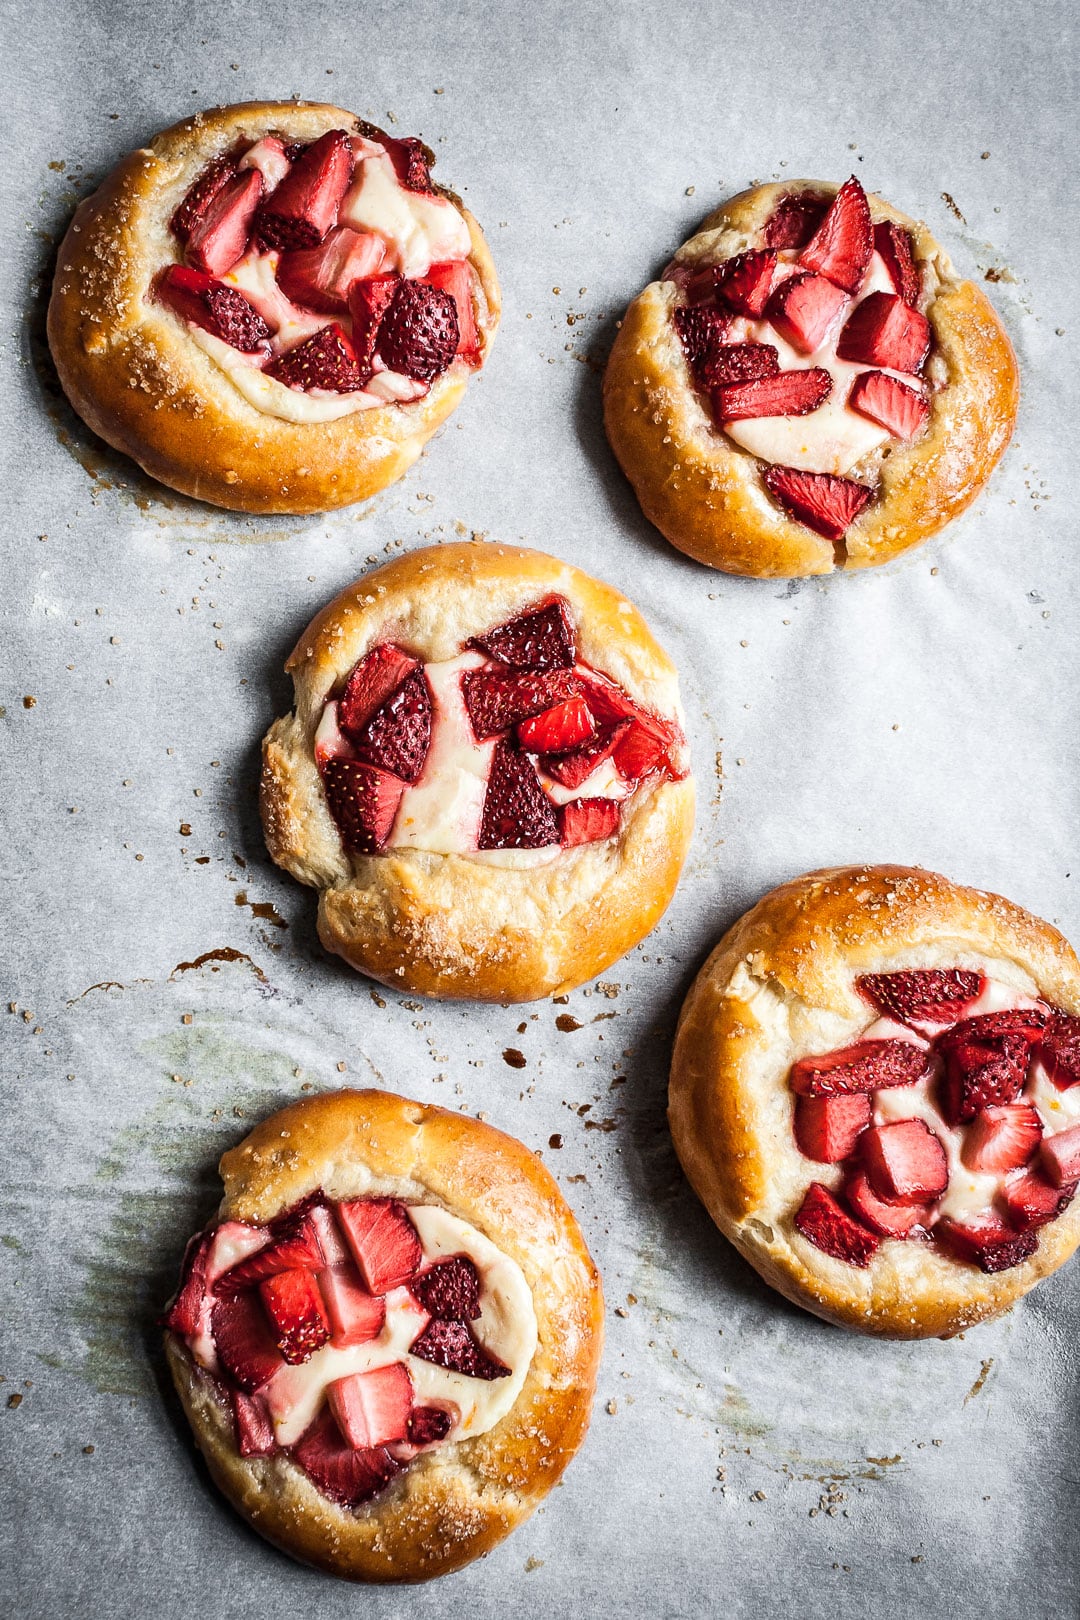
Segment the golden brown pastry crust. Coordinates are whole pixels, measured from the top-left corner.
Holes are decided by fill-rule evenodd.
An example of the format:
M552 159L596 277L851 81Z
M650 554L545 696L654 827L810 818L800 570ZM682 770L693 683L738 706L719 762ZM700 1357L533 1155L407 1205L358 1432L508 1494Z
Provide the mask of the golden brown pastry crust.
M872 194L868 199L873 221L891 220L909 229L924 282L923 309L934 333L933 366L942 367L946 386L933 394L927 431L908 446L892 443L857 465L847 476L876 485L876 495L836 545L791 518L772 500L760 479L764 465L718 430L693 383L670 313L680 298L674 281L654 281L628 306L603 378L605 423L611 445L647 516L674 546L713 568L758 577L804 576L876 566L925 541L973 502L1007 446L1015 422L1020 384L1011 344L989 300L971 281L959 281L948 257L924 226ZM751 247L782 196L805 190L831 198L839 188L833 183L806 180L756 186L725 203L677 252L673 264L693 269L719 262Z
M261 808L268 847L273 858L301 881L320 888L319 931L323 943L360 971L396 988L435 996L511 1002L567 991L602 971L652 930L674 893L692 831L694 794L691 778L642 788L626 803L616 839L566 850L548 864L518 871L457 856L400 849L372 857L346 855L329 813L314 758L313 738L325 701L369 648L390 638L427 661L454 658L470 638L552 593L564 595L576 616L578 655L619 682L632 698L665 715L681 718L676 671L635 609L614 589L543 553L488 543L465 542L418 550L362 578L322 611L305 632L286 665L295 682L295 711L277 720L264 739Z
M1080 1207L1076 1204L1039 1233L1039 1249L1018 1267L990 1276L923 1243L886 1241L865 1271L822 1253L796 1231L792 1218L810 1181L836 1182L837 1170L803 1159L792 1138L793 1100L787 1081L791 1062L808 1052L841 1046L868 1022L867 1006L853 986L856 974L935 966L975 966L1074 1015L1080 1014L1080 961L1058 930L1000 896L954 884L937 874L915 868L876 866L822 870L796 879L769 893L728 931L701 970L682 1009L670 1072L669 1117L676 1148L688 1178L719 1228L770 1284L796 1303L833 1323L888 1338L948 1337L1008 1309L1039 1280L1058 1268L1080 1243Z
M293 1556L344 1578L362 1581L420 1581L451 1572L491 1550L533 1511L558 1480L580 1445L588 1426L603 1335L603 1303L600 1279L573 1215L543 1163L519 1141L466 1116L375 1090L345 1090L306 1098L265 1120L220 1161L225 1193L218 1218L263 1224L318 1188L349 1197L350 1173L363 1166L381 1178L419 1186L413 1201L438 1204L475 1227L521 1267L531 1291L540 1335L523 1389L511 1410L489 1432L421 1454L383 1494L354 1513L329 1501L285 1454L242 1459L237 1449L230 1412L213 1379L199 1369L180 1337L166 1333L169 1364L180 1398L216 1484L256 1530Z
M151 297L151 284L160 269L178 256L167 222L195 178L214 156L273 131L288 141L311 141L334 127L358 128L356 116L332 105L255 102L207 110L177 124L122 160L94 195L82 202L61 247L48 317L49 342L62 385L75 409L97 435L138 462L153 478L187 495L230 509L256 513L313 513L366 499L402 476L461 400L472 368L457 359L419 402L360 411L329 422L293 423L261 412L245 400L221 368L191 340L181 321ZM485 361L499 323L500 301L494 267L479 225L453 192L437 187L463 213L472 239L470 261L479 284L477 322Z

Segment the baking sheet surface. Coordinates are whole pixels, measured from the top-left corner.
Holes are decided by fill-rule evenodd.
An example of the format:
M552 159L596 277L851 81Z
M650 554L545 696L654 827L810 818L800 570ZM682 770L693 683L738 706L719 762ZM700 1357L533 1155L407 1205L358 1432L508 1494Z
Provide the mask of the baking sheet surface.
M1067 1267L1006 1319L947 1344L878 1345L828 1329L771 1294L717 1235L681 1177L663 1119L671 1032L687 984L719 932L773 883L813 866L870 859L919 863L1006 893L1080 938L1076 829L1077 545L1073 480L1077 410L1074 155L1077 50L1066 0L985 4L559 4L185 4L7 2L2 306L6 515L2 613L6 940L0 1352L0 1590L13 1617L170 1617L613 1615L1052 1617L1076 1613L1078 1269ZM249 1533L211 1488L165 1382L155 1326L188 1233L216 1204L216 1158L258 1118L303 1089L371 1082L482 1115L541 1150L580 1217L607 1284L608 1342L589 1440L541 1512L485 1562L423 1590L355 1590L292 1564ZM681 668L701 793L695 843L676 901L650 940L563 1007L463 1009L373 991L318 949L312 897L268 863L254 806L259 736L290 699L281 663L311 614L365 567L405 549L470 533L545 548L617 583L639 604ZM307 520L235 518L169 495L95 441L61 400L42 347L44 297L57 242L75 203L125 152L189 111L217 102L297 93L424 136L487 230L504 288L506 317L489 369L407 479L365 508ZM850 173L927 221L966 273L987 281L1020 354L1025 389L1017 436L987 495L941 540L872 575L795 583L727 580L681 558L643 521L601 435L598 376L621 308L717 201L755 179Z

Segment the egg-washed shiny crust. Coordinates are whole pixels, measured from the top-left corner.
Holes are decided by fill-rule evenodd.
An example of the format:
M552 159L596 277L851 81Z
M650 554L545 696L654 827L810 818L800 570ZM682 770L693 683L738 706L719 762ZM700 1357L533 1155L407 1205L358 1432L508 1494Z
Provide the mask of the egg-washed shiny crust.
M395 988L440 997L512 1002L536 999L569 990L602 972L643 938L658 921L674 893L692 833L694 792L691 776L647 784L627 801L616 837L563 850L548 864L523 870L487 865L463 855L439 855L404 848L373 856L347 854L327 805L314 754L314 736L327 697L341 687L355 663L380 642L393 641L425 662L453 658L475 637L550 595L564 597L575 620L579 657L620 684L632 700L681 721L677 672L639 614L619 592L553 557L489 542L465 542L420 549L361 578L321 612L305 632L285 667L294 679L295 711L275 721L264 740L261 805L266 842L275 862L320 891L318 932L323 943L358 970ZM688 752L680 742L676 764L688 772Z
M949 1337L1004 1311L1068 1259L1080 1242L1080 1209L1075 1204L1040 1232L1038 1249L1018 1266L989 1276L923 1242L885 1242L863 1270L825 1254L799 1233L792 1219L810 1182L828 1179L821 1166L803 1157L795 1143L789 1071L796 1057L842 1045L846 1034L868 1023L868 1005L854 988L857 975L927 967L974 967L1073 1016L1080 1014L1080 961L1057 929L1000 896L959 885L926 870L884 865L823 870L795 879L768 894L730 929L704 964L684 1004L675 1041L669 1089L669 1119L676 1148L688 1178L720 1230L769 1284L800 1306L835 1324L876 1336L899 1338Z
M121 161L97 191L80 205L60 249L47 323L50 346L62 385L76 411L101 438L136 461L151 477L189 496L235 511L305 515L368 499L404 474L463 397L472 368L459 358L413 403L374 408L325 422L295 423L270 416L248 403L217 364L190 339L173 314L151 296L154 277L177 256L168 221L198 175L218 155L274 131L286 142L311 142L335 127L362 134L364 127L354 114L330 105L254 102L207 110L168 129ZM469 228L481 365L486 361L499 322L500 296L493 263L480 227L455 194L433 182L435 191L455 204Z
M259 1533L294 1557L357 1582L420 1581L451 1572L490 1551L532 1512L554 1486L585 1437L603 1340L603 1302L600 1280L574 1217L547 1169L521 1142L466 1116L377 1091L342 1090L301 1100L264 1121L220 1161L225 1193L218 1218L263 1224L320 1188L339 1198L385 1186L417 1202L436 1204L474 1226L520 1266L531 1291L539 1329L538 1344L523 1388L511 1411L486 1433L421 1454L379 1497L353 1512L332 1503L286 1455L241 1458L229 1409L215 1380L198 1368L180 1337L165 1334L172 1377L212 1476L229 1500Z
M621 324L604 377L604 411L607 436L647 518L680 550L715 569L758 577L800 577L877 566L928 539L971 505L1009 443L1016 417L1020 382L1011 343L990 301L972 282L959 280L947 255L927 229L875 195L868 196L872 222L892 221L911 232L916 268L924 280L920 307L931 325L934 352L945 369L945 385L934 393L926 432L908 445L894 442L859 462L848 476L874 486L874 497L836 543L787 516L761 483L765 464L733 443L716 427L693 381L671 316L680 296L675 281L654 281L631 303ZM673 265L689 271L720 263L761 243L761 233L781 199L804 192L831 199L839 189L835 183L800 180L754 187L725 202L677 252Z

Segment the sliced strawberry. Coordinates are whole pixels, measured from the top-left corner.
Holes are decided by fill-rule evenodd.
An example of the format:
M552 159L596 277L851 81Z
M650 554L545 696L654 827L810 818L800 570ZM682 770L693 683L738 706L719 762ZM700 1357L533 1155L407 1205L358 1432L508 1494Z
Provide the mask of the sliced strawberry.
M337 1206L338 1218L366 1284L372 1294L384 1294L390 1289L409 1281L422 1263L422 1251L419 1238L404 1206L398 1201L385 1198L369 1198L342 1203Z
M646 719L661 724L658 717L650 714L633 701L623 689L608 677L595 670L580 666L576 670L577 679L580 689L584 690L589 706L597 720L603 725L614 724L627 719Z
M809 242L826 214L829 204L827 199L810 192L800 192L783 196L764 228L763 237L766 247L781 249L800 249Z
M860 1042L824 1055L809 1056L797 1061L791 1069L790 1084L795 1094L813 1096L836 1096L912 1085L925 1077L928 1071L927 1058L924 1049L909 1040L885 1039Z
M823 1183L813 1182L810 1186L794 1219L795 1226L806 1239L823 1252L862 1269L868 1266L879 1246L879 1237L846 1212Z
M987 1106L977 1115L965 1134L961 1155L964 1165L972 1171L995 1174L1018 1168L1026 1164L1036 1149L1043 1133L1042 1121L1035 1107L1022 1103Z
M796 1142L803 1156L818 1163L837 1163L850 1156L862 1131L870 1124L872 1105L869 1093L852 1093L832 1096L799 1095L796 1099L793 1127Z
M767 317L776 330L801 353L812 354L824 345L849 303L848 296L825 277L809 273L801 273L784 280L772 295L768 304Z
M391 159L399 182L405 188L418 193L434 193L430 172L431 157L422 142L413 137L394 138L380 133L379 138Z
M556 756L546 756L540 761L545 773L558 783L571 789L579 787L602 763L612 755L619 742L627 735L633 723L627 719L614 726L600 732L582 748L572 753Z
M707 386L721 387L763 378L775 377L779 371L778 353L773 345L754 342L728 344L721 348L704 381Z
M409 1348L409 1353L420 1359L467 1376L489 1381L511 1375L511 1369L481 1346L466 1323L461 1321L447 1321L433 1318Z
M459 332L457 353L472 364L480 359L481 345L476 319L473 292L473 273L468 260L456 260L431 266L423 281L448 294L454 299L457 312Z
M330 1267L347 1262L350 1258L350 1254L332 1208L321 1201L317 1201L312 1204L310 1211L311 1223L315 1230L325 1266Z
M894 437L906 442L916 437L924 429L930 413L929 402L921 393L884 372L868 371L860 374L853 383L846 402L853 410L884 427Z
M1038 1008L980 1015L961 1021L939 1036L936 1043L946 1062L941 1088L942 1111L951 1125L973 1119L984 1107L1015 1102L1025 1082L1032 1047L1048 1017Z
M396 272L370 277L352 284L349 295L349 310L351 314L353 345L364 381L370 377L379 339L380 329L402 279Z
M1035 1252L1039 1240L1034 1232L1019 1233L991 1214L973 1223L964 1223L951 1219L942 1219L933 1227L933 1237L953 1258L977 1265L984 1273L993 1274L1016 1266Z
M924 1204L936 1200L945 1192L949 1181L947 1156L940 1140L921 1119L910 1118L870 1127L861 1138L860 1146L862 1158L873 1189L879 1198L900 1202Z
M560 842L564 848L605 840L618 832L621 812L619 801L607 798L596 797L573 800L561 806L558 815Z
M266 369L267 373L288 386L304 391L312 389L342 393L360 390L364 381L355 350L341 326L334 321L279 357Z
M407 1438L411 1444L419 1447L432 1444L445 1439L453 1426L453 1419L450 1413L441 1408L429 1406L419 1406L414 1408L409 1420Z
M436 1262L419 1273L410 1283L410 1290L431 1316L445 1320L474 1320L480 1316L480 1276L474 1263L468 1256L456 1256Z
M256 309L240 291L196 270L173 264L162 272L156 283L156 293L161 302L182 318L196 324L243 353L268 352L270 329Z
M857 1170L845 1187L846 1199L855 1217L872 1231L881 1236L901 1239L909 1236L916 1226L924 1224L929 1217L929 1207L913 1203L902 1204L881 1199L876 1195L865 1172Z
M332 313L344 312L348 308L349 294L354 283L376 275L384 256L384 245L380 237L343 227L338 227L329 232L322 244L312 248L291 250L282 254L277 271L278 285L293 303L321 312Z
M639 711L627 730L616 739L612 752L613 763L625 781L637 781L669 764L669 754L676 737L675 728L667 722Z
M404 1363L396 1362L363 1372L357 1372L332 1382L326 1387L329 1405L343 1436L354 1449L369 1449L406 1438L413 1401L412 1381Z
M356 1450L344 1440L329 1409L323 1411L292 1451L293 1459L325 1495L342 1506L353 1509L382 1492L400 1470L400 1466L384 1448Z
M928 321L922 314L906 305L898 295L880 291L871 293L856 306L846 323L837 342L836 353L840 359L915 375L921 370L930 349L931 333Z
M851 176L838 191L819 226L800 256L800 263L808 269L822 274L851 295L859 290L874 248L874 234L866 195L856 176Z
M259 235L268 246L284 249L312 248L320 244L337 221L338 208L351 181L353 162L349 138L342 129L330 130L302 152L286 176L259 210L256 223Z
M251 1286L276 1273L297 1268L316 1268L324 1264L324 1258L314 1224L306 1214L298 1222L264 1247L226 1270L215 1284L215 1292L222 1294L236 1291Z
M768 300L777 263L777 254L771 250L752 250L734 256L714 268L714 285L717 298L724 305L740 314L755 318L763 314Z
M731 315L711 305L688 305L675 307L672 318L688 364L698 385L706 388L718 362L731 325Z
M432 705L430 691L422 669L417 667L361 727L351 729L350 735L357 752L369 762L408 783L415 782L422 773L430 744L432 721Z
M462 678L463 697L476 738L480 740L509 729L520 722L566 701L580 691L581 684L576 675L567 670L556 669L537 673L504 673L482 670L465 672Z
M478 845L479 849L538 848L559 843L559 833L554 809L544 793L532 761L505 738L495 746L485 797Z
M386 1303L384 1297L371 1294L362 1285L358 1270L351 1260L323 1268L317 1276L331 1330L331 1343L338 1348L368 1342L377 1337L382 1330L386 1316Z
M870 500L873 492L869 487L845 478L775 465L770 465L764 472L763 481L767 489L791 517L830 540L839 541Z
M343 845L347 851L360 854L375 854L386 848L405 786L399 779L367 763L332 757L321 766L321 775L330 813L338 827Z
M395 644L382 642L355 665L348 678L338 706L338 722L342 729L352 734L360 732L389 698L418 667L418 660Z
M192 232L205 215L211 204L225 186L237 174L237 163L230 157L219 157L210 162L199 175L172 216L169 226L172 233L182 244L186 244Z
M713 412L719 422L762 417L802 416L816 410L831 395L832 379L829 372L820 367L782 372L777 375L715 388L712 392Z
M379 329L377 344L378 353L389 369L428 383L445 371L457 354L460 332L456 304L452 294L426 282L404 280L399 283Z
M1069 1206L1076 1192L1076 1182L1069 1182L1059 1187L1051 1183L1036 1169L1023 1169L1007 1177L1001 1198L1008 1218L1013 1226L1021 1230L1035 1229L1056 1218Z
M561 597L555 597L540 606L517 615L512 619L481 636L473 637L471 643L501 663L512 667L543 670L572 667L575 656L575 630L567 605Z
M318 1284L311 1270L297 1268L275 1274L257 1285L263 1305L274 1326L277 1344L286 1362L294 1365L304 1362L329 1339L329 1325Z
M230 1393L236 1429L239 1454L243 1457L271 1455L277 1448L273 1426L265 1402L260 1396L233 1389Z
M583 696L576 694L563 703L521 722L517 729L518 743L527 751L540 754L558 754L571 752L594 735L596 728L595 721Z
M974 1015L957 1023L937 1037L936 1045L942 1050L972 1040L992 1040L1000 1036L1020 1036L1030 1044L1038 1040L1043 1031L1052 1024L1052 1015L1048 1009L1038 1005Z
M1043 1139L1040 1152L1040 1164L1042 1171L1055 1187L1060 1188L1080 1180L1080 1123Z
M911 235L905 228L891 221L883 221L874 226L874 243L875 249L883 261L897 293L909 307L916 308L921 289L921 278L915 263Z
M200 1325L200 1308L206 1291L207 1261L212 1241L211 1234L203 1233L191 1238L186 1246L181 1269L181 1280L173 1302L163 1320L163 1326L178 1335L189 1336L197 1332Z
M1053 1083L1061 1090L1080 1083L1080 1018L1058 1014L1037 1047L1035 1055L1040 1060Z
M893 972L862 975L856 979L856 990L881 1013L904 1023L950 1024L962 1018L967 1007L980 996L985 983L984 975L975 970L913 969Z
M263 181L258 171L252 169L235 174L220 189L193 226L186 241L185 258L189 266L212 276L222 276L242 257L247 249L253 221L262 195Z
M285 1363L275 1343L271 1326L256 1294L249 1291L217 1300L212 1309L211 1330L222 1365L243 1390L252 1393L264 1387Z

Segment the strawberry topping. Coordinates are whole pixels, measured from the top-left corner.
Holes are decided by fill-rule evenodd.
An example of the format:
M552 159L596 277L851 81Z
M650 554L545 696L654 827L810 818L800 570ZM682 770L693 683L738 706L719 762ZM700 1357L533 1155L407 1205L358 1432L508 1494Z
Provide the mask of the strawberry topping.
M879 1238L845 1210L823 1184L814 1181L810 1186L794 1219L795 1226L806 1239L823 1252L862 1269L868 1266L879 1246Z
M804 247L811 239L824 217L829 205L826 199L808 191L785 195L780 201L764 228L763 237L766 247L780 249L798 249Z
M874 227L874 241L875 249L883 261L893 283L895 291L909 307L917 307L921 289L921 278L915 263L911 235L905 228L891 221L883 221Z
M241 1457L270 1455L277 1449L273 1426L265 1402L260 1396L233 1389L230 1393L236 1429L238 1450Z
M824 276L801 272L781 282L771 297L768 306L768 319L778 332L801 353L812 354L822 347L849 303L848 296Z
M559 754L571 752L592 737L596 728L594 719L583 696L575 694L563 703L523 721L518 725L517 734L520 746L530 752L542 754Z
M523 613L483 635L472 638L471 645L478 647L494 659L513 668L529 668L539 670L572 667L575 656L575 631L566 603L559 597Z
M295 1268L266 1278L257 1285L264 1307L274 1326L277 1345L287 1363L302 1364L329 1339L329 1327L320 1291L313 1273L306 1269Z
M457 353L460 335L456 302L450 293L427 282L403 280L399 283L379 329L377 344L379 354L390 369L415 379L429 382L446 370Z
M560 807L558 820L560 841L564 848L607 839L617 832L620 821L620 804L617 800L596 797L572 800Z
M1040 1152L1040 1169L1053 1185L1060 1189L1080 1180L1080 1123L1043 1139Z
M673 320L688 364L699 386L707 387L715 369L719 363L731 323L730 315L712 306L698 305L681 305L673 310Z
M1054 1084L1060 1089L1065 1089L1080 1082L1080 1018L1058 1015L1036 1049L1036 1056L1042 1063Z
M457 354L473 364L479 361L481 349L480 337L476 321L473 294L473 273L467 261L452 261L442 264L432 265L423 281L448 294L454 299L458 320L459 334Z
M405 785L400 779L367 763L334 757L321 764L321 773L328 806L339 831L344 848L351 853L372 854L384 849L389 839Z
M384 1448L355 1449L344 1440L331 1413L327 1409L316 1421L292 1450L293 1460L305 1471L320 1490L334 1501L347 1508L356 1508L382 1491L400 1470L400 1466Z
M857 304L847 321L837 342L836 353L840 359L915 375L921 370L930 349L931 335L929 323L921 313L911 308L897 295L876 290Z
M279 1272L296 1268L317 1267L323 1264L324 1258L315 1228L309 1217L304 1216L292 1229L227 1270L215 1283L215 1292L221 1294L233 1292L252 1285Z
M265 1386L284 1364L266 1315L254 1293L249 1291L217 1300L212 1309L211 1328L220 1360L227 1371L243 1391L254 1392Z
M829 372L821 368L791 371L716 388L712 391L713 411L719 422L761 417L801 416L816 410L828 397L833 386Z
M766 488L791 517L828 539L838 542L870 500L873 492L870 488L854 481L832 475L774 465L766 468L762 478Z
M1002 1199L1009 1222L1020 1230L1031 1230L1046 1224L1062 1213L1071 1203L1076 1191L1076 1182L1071 1182L1059 1187L1051 1183L1036 1169L1023 1169L1008 1177L1003 1190Z
M368 1288L374 1294L381 1294L408 1281L418 1269L422 1259L420 1240L404 1206L392 1199L363 1199L340 1204L337 1208L338 1218Z
M377 712L419 666L418 660L393 643L382 643L365 656L351 671L338 706L338 720L340 727L351 735L360 733Z
M414 137L393 138L380 132L378 138L386 148L400 183L413 192L433 194L435 189L430 176L430 156L423 143Z
M318 1281L331 1331L331 1343L337 1348L368 1342L381 1332L386 1316L385 1298L370 1293L363 1287L356 1267L349 1261L323 1268L318 1274Z
M1024 1166L1035 1152L1044 1131L1040 1117L1034 1107L1023 1103L988 1106L979 1113L967 1129L961 1153L962 1160L966 1167L976 1172L997 1174Z
M522 721L562 703L579 692L581 684L573 673L560 669L538 673L503 673L486 671L466 671L462 678L462 687L465 704L477 741L504 731Z
M480 1276L473 1261L466 1256L456 1256L435 1263L422 1271L411 1281L410 1290L432 1317L447 1320L474 1320L480 1316Z
M796 1099L794 1118L794 1132L797 1145L806 1158L822 1163L838 1163L852 1154L859 1136L870 1123L872 1106L869 1094L855 1093L827 1096L799 1095Z
M352 729L351 736L357 752L368 761L408 783L416 781L424 767L430 743L432 720L432 708L430 692L422 669L417 668L361 727Z
M1038 1240L1034 1232L1019 1233L991 1214L974 1223L963 1223L950 1219L943 1219L934 1226L933 1236L954 1258L976 1265L985 1273L993 1274L1016 1266L1036 1251Z
M169 227L172 233L182 244L186 244L195 226L199 223L218 194L237 172L237 164L229 157L220 157L211 161L204 169L190 188L172 216Z
M966 970L914 969L865 975L856 979L856 988L880 1013L904 1023L933 1023L950 1024L963 1017L965 1010L981 994L985 981L982 973Z
M384 258L384 246L380 238L345 227L338 227L330 231L320 246L283 252L278 265L277 280L286 297L297 304L324 313L343 313L348 307L350 290L356 282L374 276Z
M937 1045L945 1060L945 1073L941 1088L942 1111L951 1125L973 1119L984 1107L1014 1102L1025 1081L1032 1047L1047 1019L1039 1009L981 1015L961 1021L938 1038Z
M780 370L777 351L773 345L754 342L723 345L702 380L706 385L720 387L727 385L776 376Z
M496 745L485 795L478 846L480 850L545 847L559 842L558 827L554 810L543 790L535 769L529 758L504 738Z
M803 1058L792 1065L790 1084L797 1095L832 1096L913 1085L927 1074L927 1055L921 1047L907 1040L888 1039L859 1042L828 1054Z
M861 1155L873 1190L879 1198L898 1202L924 1204L934 1201L945 1192L949 1181L947 1156L940 1140L921 1119L912 1118L869 1127L860 1140Z
M341 1432L352 1448L360 1450L377 1447L406 1438L412 1405L413 1389L409 1372L403 1363L397 1362L363 1372L354 1373L328 1384L327 1393L330 1408Z
M733 256L714 268L714 284L717 299L733 311L754 318L760 317L764 312L769 296L777 263L777 254L773 251L753 250Z
M845 1196L852 1212L858 1220L880 1236L901 1239L908 1237L917 1226L925 1225L930 1215L929 1207L913 1203L890 1202L877 1196L865 1172L857 1171L845 1186Z
M342 393L357 391L363 387L363 379L355 350L341 326L335 322L323 328L282 355L266 368L267 373L288 386L302 390L314 389Z
M573 789L579 786L607 759L611 756L618 744L631 729L632 721L624 720L618 724L597 734L588 744L572 753L558 756L546 756L541 761L545 773L555 781L566 787Z
M441 1408L429 1406L420 1406L413 1409L408 1422L407 1440L415 1446L424 1446L440 1441L448 1435L453 1425L453 1420L448 1412Z
M816 231L800 256L800 263L808 269L823 275L850 294L858 292L874 249L874 236L866 193L856 177L852 176L838 191Z
M212 276L224 275L245 254L252 224L263 190L262 177L256 169L250 169L234 175L218 190L192 227L186 243L185 256L188 266Z
M173 264L161 274L156 285L157 297L179 316L196 324L243 353L268 352L270 329L259 313L241 292L199 271Z
M419 1359L472 1377L489 1381L508 1376L511 1370L479 1344L466 1322L456 1320L452 1321L433 1318L410 1347L409 1353Z
M286 176L259 210L256 223L259 235L268 246L284 249L311 248L321 243L337 220L338 209L351 180L353 163L350 140L343 130L335 129L328 132L304 150Z
M366 278L352 284L349 296L349 308L352 322L353 344L363 379L367 381L371 374L373 361L378 348L380 329L402 279L396 272Z
M210 1234L200 1234L190 1239L185 1249L181 1270L181 1280L175 1299L164 1319L164 1326L178 1335L191 1335L197 1332L200 1324L200 1309L206 1290L207 1260L212 1240Z

